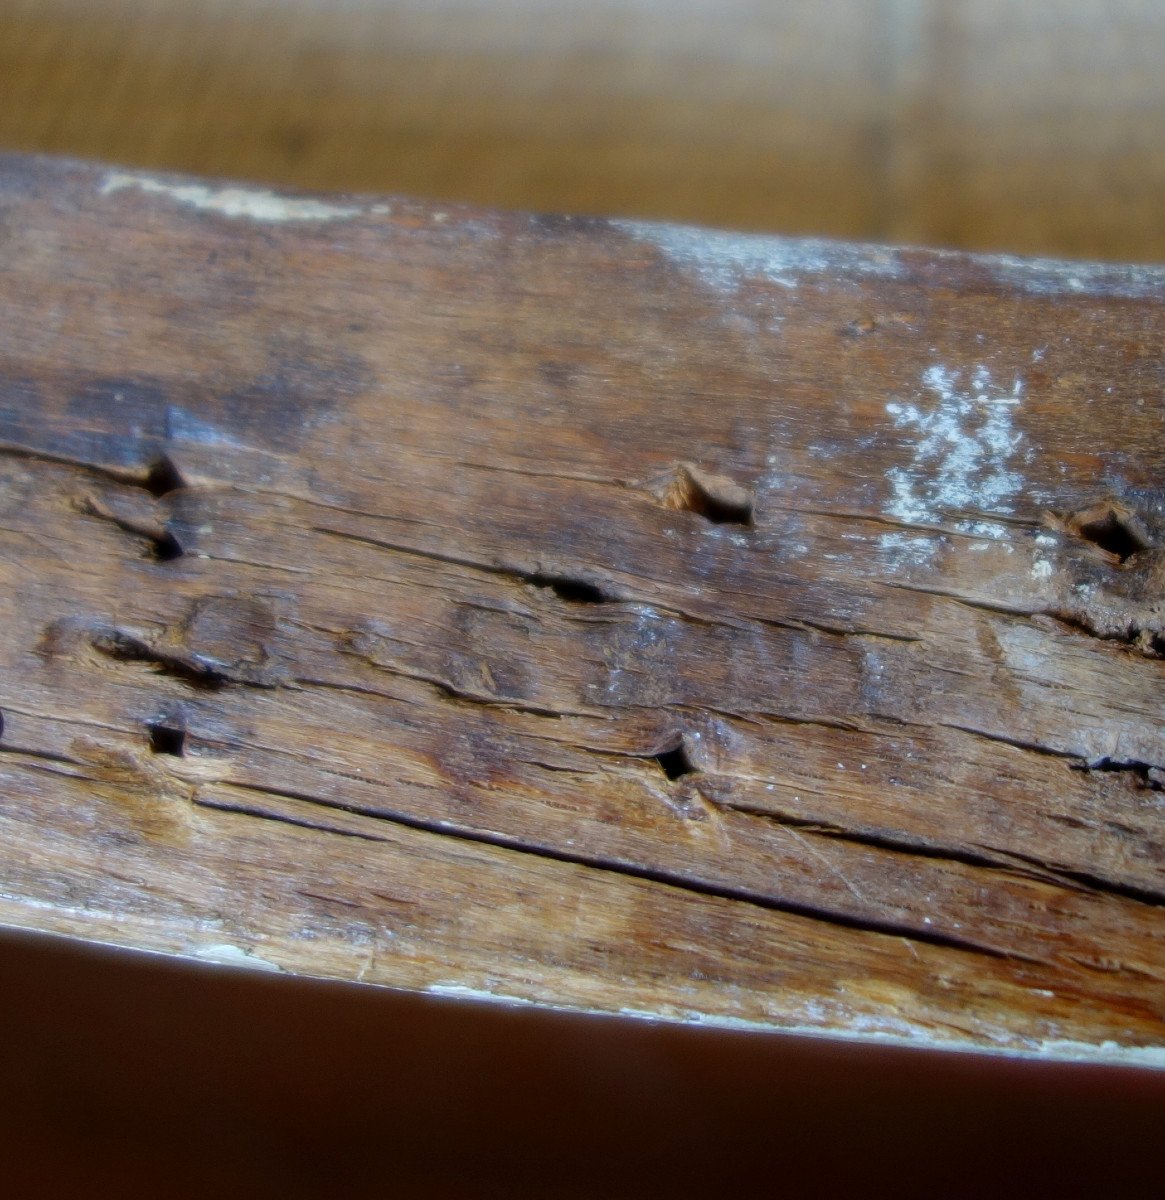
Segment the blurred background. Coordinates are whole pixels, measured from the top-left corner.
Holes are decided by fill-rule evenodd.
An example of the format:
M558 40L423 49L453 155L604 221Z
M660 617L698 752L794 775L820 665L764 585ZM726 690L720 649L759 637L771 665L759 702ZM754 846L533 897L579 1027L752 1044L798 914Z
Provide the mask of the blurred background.
M0 0L0 148L53 152L320 189L377 190L511 207L662 218L745 229L1146 261L1165 261L1165 2L1150 0Z

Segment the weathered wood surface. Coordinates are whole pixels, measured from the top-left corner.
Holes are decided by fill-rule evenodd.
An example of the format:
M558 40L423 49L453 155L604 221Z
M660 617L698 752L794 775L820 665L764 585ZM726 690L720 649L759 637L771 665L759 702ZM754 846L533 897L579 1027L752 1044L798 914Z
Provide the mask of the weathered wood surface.
M404 201L295 197L53 161L7 159L0 170L0 712L0 922L14 926L300 973L581 1008L1058 1056L1158 1063L1165 1040L1165 486L1165 271L747 238L668 227L427 207Z

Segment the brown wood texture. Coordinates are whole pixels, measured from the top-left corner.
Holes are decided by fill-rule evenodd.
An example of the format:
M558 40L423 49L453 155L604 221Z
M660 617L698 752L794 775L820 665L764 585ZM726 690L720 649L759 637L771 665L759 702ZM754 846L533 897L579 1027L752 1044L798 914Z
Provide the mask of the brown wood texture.
M662 218L749 229L1143 261L1165 261L1165 13L1159 0L454 0L8 0L0 0L0 146L324 189L366 189L516 208Z
M1056 1057L1160 1063L1165 1005L1163 342L1165 272L735 236L670 226L499 213L394 200L300 196L46 160L8 159L0 170L0 713L0 920L8 926L310 975L591 1010Z

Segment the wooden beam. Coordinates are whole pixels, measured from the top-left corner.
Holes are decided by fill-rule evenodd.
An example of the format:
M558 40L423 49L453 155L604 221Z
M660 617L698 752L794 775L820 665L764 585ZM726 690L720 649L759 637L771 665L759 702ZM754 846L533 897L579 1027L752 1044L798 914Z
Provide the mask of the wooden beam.
M1165 511L1162 377L1164 269L1028 261L719 234L680 227L433 207L407 201L290 195L50 160L10 158L0 164L0 712L0 922L15 927L300 974L596 1011L1051 1057L1161 1063L1165 995L1165 707Z

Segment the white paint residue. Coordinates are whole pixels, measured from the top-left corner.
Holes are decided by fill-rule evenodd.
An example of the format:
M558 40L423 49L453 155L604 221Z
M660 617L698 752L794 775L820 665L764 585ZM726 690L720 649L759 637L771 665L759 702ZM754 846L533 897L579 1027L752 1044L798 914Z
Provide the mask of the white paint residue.
M879 1045L926 1047L957 1052L1025 1060L1119 1064L1161 1069L1165 1068L1165 1047L1125 1045L1109 1040L1093 1044L1063 1039L1023 1039L1010 1044L987 1045L958 1037L937 1037L904 1021L858 1013L848 1014L844 1022L826 1027L784 1021L780 1019L762 1020L691 1011L678 1016L686 1024L716 1028L771 1032L777 1030L788 1035ZM658 1023L675 1019L671 1013L643 1013L644 1017ZM806 1016L818 1018L817 1006L810 1000L802 1004ZM624 1009L622 1014L639 1018L640 1010Z
M425 990L430 994L446 998L466 999L506 1004L528 1006L536 1002L524 997L478 989L455 983L438 982L429 985Z
M763 278L782 287L795 287L800 276L830 273L840 282L855 276L899 277L903 272L898 251L892 248L806 239L735 234L650 222L622 220L610 224L631 237L658 247L674 264L690 269L711 285L731 293L747 278ZM958 270L974 269L987 273L1001 285L1032 295L1059 295L1066 292L1083 297L1156 298L1165 290L1165 267L1064 261L997 255L967 255L956 251L927 251L935 262L949 262Z
M1023 476L1011 467L1024 435L1012 428L1012 409L1022 403L1022 382L1017 379L1008 389L997 386L986 366L979 366L965 385L961 373L936 364L925 371L922 382L930 402L890 402L885 407L898 429L912 431L917 437L910 466L894 467L886 474L891 493L883 511L906 524L939 525L953 512L1012 512L1012 500L1022 490ZM954 527L983 539L1004 539L1005 526L989 520L957 520Z
M933 538L928 535L909 535L904 533L895 532L879 535L879 545L881 551L889 557L896 567L903 567L909 565L926 566L931 560L935 550Z
M280 972L282 968L270 961L227 942L199 947L194 952L198 959L228 966L241 966L271 972Z
M819 239L785 238L711 231L706 229L650 222L620 220L611 222L611 226L636 240L653 245L672 263L693 272L702 282L726 294L734 294L746 279L763 280L787 289L796 288L802 276L830 274L840 280L856 276L894 277L902 273L896 251L882 248L833 242Z
M111 173L106 178L100 190L105 195L130 188L153 194L163 195L194 209L218 213L231 218L244 218L265 222L326 221L360 216L364 210L360 206L342 205L306 198L281 196L273 192L235 187L216 188L196 183L174 184L146 175ZM389 211L386 205L377 205L374 210L380 215Z
M168 406L166 415L168 435L175 440L196 442L204 445L239 446L243 444L229 436L212 423L201 418L178 406Z
M1165 269L1158 267L1016 258L1009 256L972 256L972 261L990 271L999 283L1035 295L1057 295L1066 291L1091 297L1117 297L1133 299L1157 298L1165 288Z

